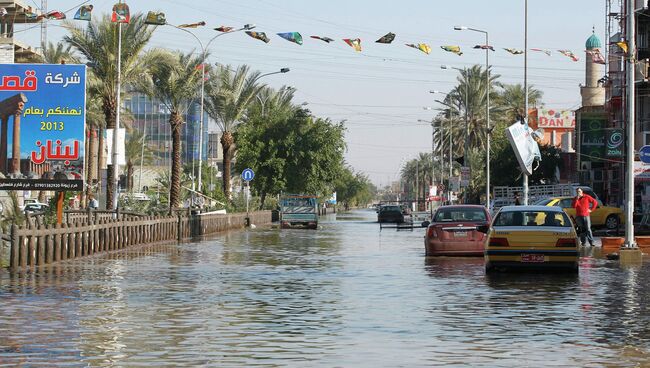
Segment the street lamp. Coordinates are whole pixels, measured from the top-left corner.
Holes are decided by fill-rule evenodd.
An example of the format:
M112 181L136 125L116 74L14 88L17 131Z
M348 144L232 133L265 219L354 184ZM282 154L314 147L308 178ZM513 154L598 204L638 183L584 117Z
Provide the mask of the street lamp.
M431 140L432 146L432 152L431 150L432 158L432 165L431 180L431 184L432 186L436 185L435 182L435 151L435 129L432 129L432 142ZM419 122L431 124L432 128L434 128L434 125L433 120L431 121L421 119L416 120ZM432 201L431 209L433 210L433 203Z
M437 99L434 101L450 108L449 109L449 132L448 130L449 138L449 156L448 161L449 165L448 186L448 194L449 192L448 199L451 204L451 188L452 166L452 114L454 107L449 104ZM436 91L431 91L431 93L438 92Z
M216 35L209 40L205 47L199 38L192 32L186 29L174 25L168 24L173 27L189 34L197 40L202 51L201 64L202 75L201 78L201 92L199 134L199 156L198 179L198 191L201 192L202 178L202 153L203 137L204 115L204 101L205 79L205 61L207 57L207 52L211 43L219 37L228 34L246 30L250 30L255 28L255 24L247 24L240 28L221 33Z
M441 65L441 69L445 70L452 69L456 70L462 74L464 74L465 80L464 103L465 107L464 106L465 134L465 140L464 144L463 157L463 165L467 167L471 167L469 160L469 134L468 105L468 101L469 75L466 69L463 69L455 67L449 67L445 65ZM465 191L465 200L467 203L467 191Z
M490 198L490 136L491 132L490 125L490 82L489 59L489 48L486 47L486 74L487 78L486 89L486 101L487 99L486 108L487 131L486 168L486 201L485 205L489 208ZM467 30L475 32L483 33L485 36L485 45L488 46L489 44L489 37L487 31L464 26L455 26L453 30Z
M263 77L270 75L289 72L291 70L288 68L282 68L278 71L269 73L262 74L253 80L256 81ZM262 117L266 117L265 110L265 105L267 101L268 98L263 100L262 99L259 95L256 95L257 100L259 101L262 108ZM287 91L293 89L293 87L286 87ZM303 106L307 103L303 103L303 105L301 106ZM281 88L285 90L285 87Z

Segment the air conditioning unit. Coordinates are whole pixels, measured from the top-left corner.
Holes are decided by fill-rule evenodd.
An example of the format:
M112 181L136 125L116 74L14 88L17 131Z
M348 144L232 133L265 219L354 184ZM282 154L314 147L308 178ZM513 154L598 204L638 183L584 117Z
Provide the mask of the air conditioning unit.
M639 11L648 9L648 0L635 0L635 11Z
M637 62L636 67L635 80L638 81L642 81L646 82L649 80L650 74L650 59L642 59Z
M590 171L591 169L591 162L587 161L588 162L582 162L581 165L580 170L583 171Z

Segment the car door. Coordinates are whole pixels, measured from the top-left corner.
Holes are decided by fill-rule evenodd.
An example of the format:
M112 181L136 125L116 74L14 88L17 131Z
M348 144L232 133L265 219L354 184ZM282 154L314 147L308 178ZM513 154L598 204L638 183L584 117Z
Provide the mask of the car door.
M597 200L598 204L598 206L596 210L592 211L591 216L591 220L592 226L599 226L604 225L606 220L607 212L603 205L603 203L599 200Z

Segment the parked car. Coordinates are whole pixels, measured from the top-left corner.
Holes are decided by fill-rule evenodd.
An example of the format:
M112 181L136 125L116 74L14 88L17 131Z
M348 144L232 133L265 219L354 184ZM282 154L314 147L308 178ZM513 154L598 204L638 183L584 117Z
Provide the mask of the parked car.
M598 201L598 207L590 215L592 227L604 227L611 230L618 228L620 224L625 222L625 216L622 210L618 207L604 206L602 202L597 197L593 197ZM576 212L572 205L574 197L555 197L539 201L535 204L547 206L556 206L560 207L573 219L575 220Z
M480 226L479 230L487 233L488 238L486 242L484 255L486 272L490 272L498 268L559 268L577 272L578 268L579 251L577 234L568 215L560 207L532 205L534 206L507 206L502 208L494 218L490 226Z
M485 226L489 224L491 219L490 215L484 206L472 205L449 205L440 207L436 210L428 227L424 238L425 252L426 256L483 256L486 234L478 231L477 227L482 225Z
M24 213L35 213L42 212L46 211L49 207L49 205L42 203L37 202L33 202L25 205L24 209Z
M378 213L378 222L383 223L387 222L402 223L404 222L404 215L402 209L399 205L382 205Z

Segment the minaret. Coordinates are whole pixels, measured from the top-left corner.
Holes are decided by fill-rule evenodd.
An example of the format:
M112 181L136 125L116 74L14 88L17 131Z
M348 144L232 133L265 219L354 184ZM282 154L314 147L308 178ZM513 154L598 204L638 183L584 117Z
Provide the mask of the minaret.
M605 88L598 81L603 75L603 69L602 64L595 63L593 54L600 51L602 44L599 38L595 34L595 29L587 40L585 45L586 49L585 61L586 71L586 84L581 86L582 106L603 106L605 102Z

